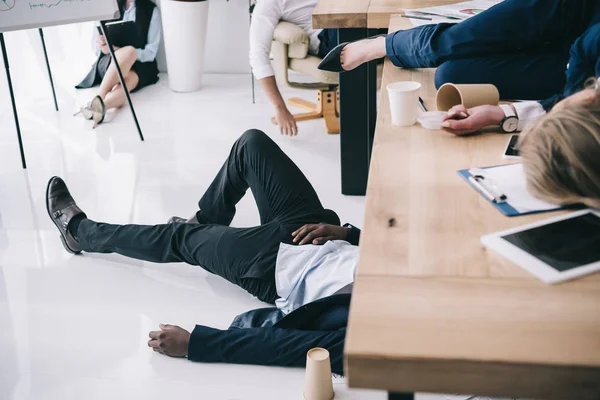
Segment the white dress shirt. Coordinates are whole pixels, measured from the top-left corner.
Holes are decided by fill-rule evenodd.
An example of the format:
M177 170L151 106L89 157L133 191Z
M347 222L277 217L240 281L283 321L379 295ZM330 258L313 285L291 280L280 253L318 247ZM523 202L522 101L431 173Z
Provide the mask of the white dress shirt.
M142 62L150 62L155 60L159 49L161 38L161 26L160 13L158 7L155 7L150 21L147 40L147 43L144 49L136 49L137 55L137 61ZM135 2L123 13L123 21L136 21L136 9ZM98 56L100 53L100 49L96 42L99 35L96 28L94 31L93 42L96 53Z
M287 314L300 307L311 302L334 294L354 281L358 257L358 247L345 241L337 240L328 242L323 245L305 245L301 246L281 244L277 257L275 278L277 293L280 298L276 300L276 306L283 312Z
M275 28L280 21L289 22L298 26L304 30L308 35L310 39L309 52L314 55L318 54L320 43L318 36L321 30L316 30L312 28L312 14L317 4L317 0L258 0L252 16L252 21L250 29L250 62L255 77L260 80L275 75L269 57Z
M528 124L533 122L540 118L546 114L546 112L540 103L536 101L523 101L521 102L516 102L512 104L515 108L517 115L519 121L517 130L522 131Z

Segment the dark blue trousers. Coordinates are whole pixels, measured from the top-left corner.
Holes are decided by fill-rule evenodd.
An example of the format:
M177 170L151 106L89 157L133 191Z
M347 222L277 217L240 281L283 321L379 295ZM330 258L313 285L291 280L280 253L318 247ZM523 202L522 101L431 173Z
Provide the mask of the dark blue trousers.
M478 15L458 24L427 25L388 35L386 43L387 55L396 66L405 68L438 67L436 74L436 85L440 86L446 82L461 83L491 83L497 86L503 99L547 100L541 102L548 110L560 99L580 90L586 78L600 75L600 0L506 0Z

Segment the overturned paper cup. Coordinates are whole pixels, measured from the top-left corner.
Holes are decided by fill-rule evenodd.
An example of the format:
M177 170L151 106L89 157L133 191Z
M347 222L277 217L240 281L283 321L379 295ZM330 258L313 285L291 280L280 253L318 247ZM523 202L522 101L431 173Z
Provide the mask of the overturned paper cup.
M330 400L334 398L332 378L329 352L325 349L321 348L313 348L307 352L304 398L306 400Z
M499 91L494 85L488 84L458 84L446 83L439 88L436 97L436 104L439 111L448 111L453 107L460 104L467 108L483 105L497 105L499 102Z

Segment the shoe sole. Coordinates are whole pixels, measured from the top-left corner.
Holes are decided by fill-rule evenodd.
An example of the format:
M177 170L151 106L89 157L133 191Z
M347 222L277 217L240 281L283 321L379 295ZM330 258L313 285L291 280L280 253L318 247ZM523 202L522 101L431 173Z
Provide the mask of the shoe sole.
M56 222L49 209L49 204L48 202L50 186L53 180L53 179L54 178L50 179L47 185L46 194L46 209L49 216L51 220L57 228L59 230L61 241L65 249L70 253L74 255L76 255L80 253L80 252L72 250L68 245L65 238L61 228Z

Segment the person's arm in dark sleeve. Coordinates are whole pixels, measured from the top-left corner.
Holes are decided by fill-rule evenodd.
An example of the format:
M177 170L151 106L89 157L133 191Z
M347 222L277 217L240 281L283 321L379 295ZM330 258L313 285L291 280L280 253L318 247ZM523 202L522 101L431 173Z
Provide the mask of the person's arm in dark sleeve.
M560 101L584 89L587 78L600 76L600 23L596 23L587 28L585 32L572 44L570 51L570 56L566 73L566 82L564 92L540 102L546 111L550 110Z
M358 228L348 223L343 226L348 229L347 238L346 236L346 241L353 245L358 246L360 241L361 230Z
M192 361L211 363L225 363L291 367L306 367L306 355L309 350L316 347L324 348L329 351L333 373L343 375L343 350L346 330L330 331L310 331L274 328L260 328L219 330L208 327L197 325L191 335L188 351L188 359Z

